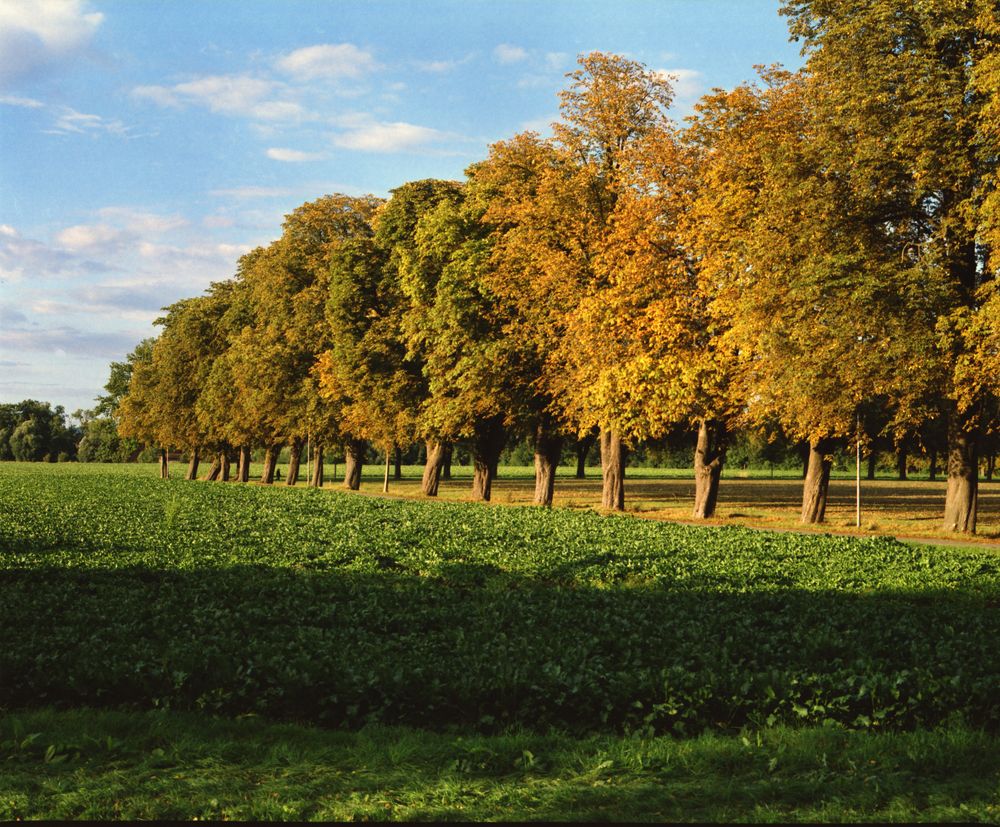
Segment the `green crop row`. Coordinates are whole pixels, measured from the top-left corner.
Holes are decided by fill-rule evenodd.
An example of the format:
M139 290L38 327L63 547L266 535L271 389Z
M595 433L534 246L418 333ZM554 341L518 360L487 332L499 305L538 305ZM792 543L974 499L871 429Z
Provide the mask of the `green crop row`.
M959 716L976 725L1000 729L1000 559L990 552L911 548L887 539L867 540L686 527L561 510L389 501L333 492L165 481L114 474L73 476L0 472L0 706L80 705L254 713L353 727L376 721L429 727L468 726L487 731L512 725L587 730L682 732L780 722L829 723L859 728L909 728Z

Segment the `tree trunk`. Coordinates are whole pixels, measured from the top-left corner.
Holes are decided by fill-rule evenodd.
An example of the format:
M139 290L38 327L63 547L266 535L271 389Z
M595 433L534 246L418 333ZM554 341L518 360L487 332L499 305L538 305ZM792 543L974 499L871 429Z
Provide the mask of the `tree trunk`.
M273 484L280 447L272 444L266 447L265 452L262 474L260 480L262 484Z
M245 483L249 481L251 458L251 448L247 444L239 447L239 456L237 470L237 482Z
M474 500L489 501L491 497L492 482L496 478L499 456L503 449L506 437L501 416L495 416L485 420L478 421L475 426L472 444L473 462L473 473L472 496Z
M534 453L535 483L534 504L550 507L553 501L555 477L561 454L563 442L562 437L556 434L552 424L548 417L542 417L536 425L534 436Z
M949 421L948 440L947 472L948 476L945 509L944 530L968 533L975 533L976 527L978 496L978 433L974 430L966 430L954 413Z
M318 444L313 450L312 476L309 482L309 487L319 488L323 488L324 478L324 461L323 448L322 444Z
M393 476L394 480L398 481L402 479L402 449L397 445L394 449L394 471Z
M877 453L874 449L868 454L867 465L867 480L876 480Z
M197 447L191 448L188 467L185 479L188 480L196 480L199 463L199 452Z
M231 462L230 449L227 447L221 452L220 457L222 465L221 478L222 482L229 482L231 477Z
M937 478L938 470L938 452L936 448L931 448L929 451L929 479L934 482Z
M452 463L454 451L454 445L451 443L444 443L444 453L442 463L441 475L444 480L452 480Z
M426 440L426 460L421 485L422 491L426 496L437 497L445 454L446 444L436 440Z
M343 485L350 490L359 490L360 487L365 448L365 441L358 439L350 439L345 444L345 472Z
M160 453L159 466L161 479L168 479L169 477L168 453L166 448L161 448Z
M222 462L221 453L216 453L207 473L203 479L206 481L215 481L219 479L222 468Z
M586 459L597 437L595 433L591 432L577 440L575 447L577 461L575 479L585 479L586 475Z
M992 481L995 473L996 455L995 451L991 450L986 459L986 463L984 475L986 481Z
M289 460L287 470L286 486L293 486L297 484L299 474L303 444L303 440L299 437L295 437L290 444L289 449Z
M624 511L624 490L625 466L627 451L617 431L601 427L600 433L600 442L602 473L602 508L620 511Z
M801 522L812 524L824 522L832 458L833 441L829 439L821 439L809 445L809 459L803 487L803 499L801 517Z
M804 480L807 476L810 463L810 455L811 447L808 442L799 443L798 450L802 463L802 477Z
M694 457L695 497L693 516L700 519L710 519L715 514L721 475L726 455L726 433L724 428L719 422L700 420Z
M900 481L908 480L907 465L908 456L906 442L899 444L897 451L897 476Z

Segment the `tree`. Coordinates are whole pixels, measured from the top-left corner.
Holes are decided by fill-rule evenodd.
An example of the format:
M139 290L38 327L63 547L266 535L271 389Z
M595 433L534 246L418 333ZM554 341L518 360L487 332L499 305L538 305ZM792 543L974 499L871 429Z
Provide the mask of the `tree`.
M507 330L512 310L490 289L491 245L488 226L482 219L486 203L476 198L475 188L470 186L471 197L458 201L446 198L424 213L415 227L413 253L407 261L402 280L408 303L402 322L410 353L419 356L427 383L427 395L421 407L420 424L425 431L469 442L473 463L473 499L489 500L501 451L509 434L522 428L531 415L534 375L530 349ZM552 502L550 491L541 501Z
M50 404L32 400L25 400L19 403L0 405L0 459L38 462L71 459L76 458L76 444L80 436L79 431L68 425L63 407L58 405L53 409Z
M615 347L627 322L616 317L611 325L599 297L613 286L615 259L609 252L613 246L620 199L632 183L626 171L644 139L670 129L666 114L672 95L667 81L626 58L596 52L579 58L580 69L570 74L570 86L561 95L562 122L554 125L555 139L547 143L528 133L491 150L491 166L507 170L497 201L486 214L498 229L497 249L500 260L496 290L524 315L545 355L542 382L562 418L581 435L597 425L601 431L604 507L620 509L624 506L624 467L631 412L620 412L612 397L622 398L615 374ZM603 337L588 334L603 327ZM606 346L592 347L602 337Z
M391 452L394 446L408 444L418 437L426 438L428 448L423 491L436 496L446 438L426 423L419 422L419 412L428 392L420 356L408 348L402 322L409 306L406 279L413 278L416 228L421 216L445 199L458 200L460 189L458 183L428 180L407 183L395 191L373 220L373 232L366 237L355 237L334 251L331 257L327 317L332 342L316 364L322 395L341 410L343 432L350 437L347 446L356 463L363 449L358 440L368 440Z
M932 369L913 370L922 355L933 350L933 308L940 285L916 271L900 267L894 253L858 207L843 176L831 171L830 147L821 116L811 107L815 93L810 75L763 69L762 83L708 96L700 105L696 133L705 150L700 170L697 249L704 277L716 285L710 311L723 327L721 346L740 357L732 373L734 398L743 400L742 422L756 428L775 421L790 438L807 442L810 453L803 490L802 522L823 522L832 453L839 439L852 438L865 401L880 396L894 403L894 425L903 432L915 429L924 412L918 403L936 379Z
M818 123L823 125L827 169L846 184L855 213L865 217L867 229L884 249L896 249L907 272L919 277L930 307L931 329L941 323L943 333L937 353L923 351L909 363L923 373L940 374L948 423L948 488L945 506L946 529L974 532L977 495L977 454L987 408L981 403L965 405L967 393L953 367L961 364L966 338L948 333L976 310L979 287L993 278L996 264L989 264L996 167L995 110L984 90L996 77L997 9L990 1L949 0L936 3L894 0L789 0L784 6L793 36L802 39L811 75Z

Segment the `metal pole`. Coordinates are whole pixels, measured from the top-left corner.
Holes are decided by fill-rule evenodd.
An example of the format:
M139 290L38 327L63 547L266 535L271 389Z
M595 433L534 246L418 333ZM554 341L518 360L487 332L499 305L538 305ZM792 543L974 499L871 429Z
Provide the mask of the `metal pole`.
M861 528L861 448L860 444L861 428L861 419L859 414L857 419L856 442L856 527Z

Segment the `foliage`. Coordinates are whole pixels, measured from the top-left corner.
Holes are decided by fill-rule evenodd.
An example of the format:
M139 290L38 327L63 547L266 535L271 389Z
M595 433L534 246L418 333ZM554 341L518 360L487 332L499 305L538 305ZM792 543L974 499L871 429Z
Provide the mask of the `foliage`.
M19 465L0 469L1 624L7 633L0 660L2 706L77 705L254 713L350 728L376 722L490 731L511 725L574 730L693 733L783 722L881 730L933 725L957 715L994 731L1000 726L995 642L999 633L1000 565L990 552L907 547L894 541L772 534L741 529L700 529L567 511L388 501L306 490L189 483L89 472L84 486L74 474L32 474Z
M82 462L124 462L139 453L139 444L133 439L119 437L114 419L109 416L98 416L87 420L83 426L83 434L78 447L78 460Z
M63 406L57 406L53 409L50 404L31 400L25 400L19 403L8 403L0 405L0 460L14 460L30 462L48 461L54 462L61 457L65 459L76 458L79 429L69 424Z

